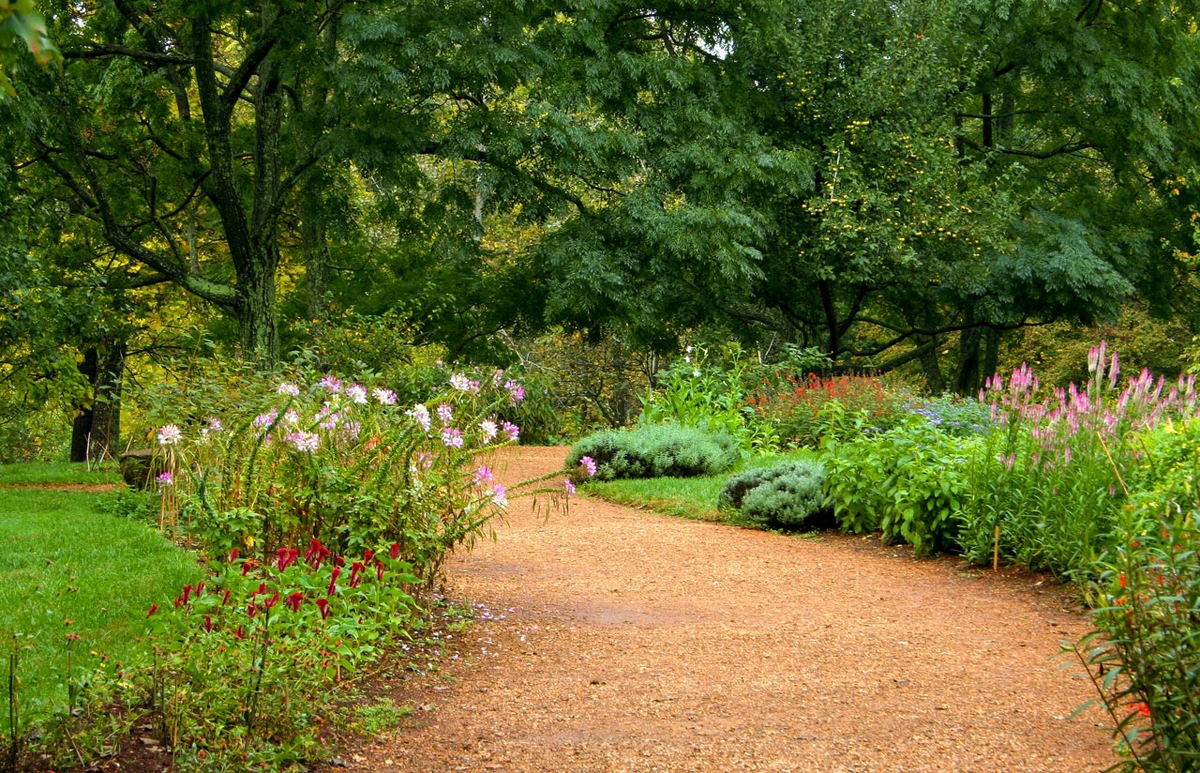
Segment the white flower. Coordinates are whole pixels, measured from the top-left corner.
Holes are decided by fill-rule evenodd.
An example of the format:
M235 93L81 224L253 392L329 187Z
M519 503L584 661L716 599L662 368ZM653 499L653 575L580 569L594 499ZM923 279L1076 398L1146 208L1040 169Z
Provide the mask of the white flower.
M283 382L278 385L277 389L277 393L282 395L299 396L300 391L297 385L289 382Z
M160 428L157 434L157 438L160 445L165 446L176 445L182 440L182 433L179 427L173 423Z
M389 389L381 388L376 388L372 390L372 394L379 403L385 405L394 405L397 401L397 396L395 392Z
M470 391L472 383L463 373L455 373L450 378L450 384L455 390L465 392Z
M480 430L481 429L485 436L485 442L488 441L493 440L497 437L498 429L496 422L489 420L484 420L479 423Z
M429 411L424 404L418 404L408 411L407 415L413 418L421 427L426 433L430 432L431 418Z
M345 393L355 404L366 404L368 400L367 392L366 388L356 383L347 388Z

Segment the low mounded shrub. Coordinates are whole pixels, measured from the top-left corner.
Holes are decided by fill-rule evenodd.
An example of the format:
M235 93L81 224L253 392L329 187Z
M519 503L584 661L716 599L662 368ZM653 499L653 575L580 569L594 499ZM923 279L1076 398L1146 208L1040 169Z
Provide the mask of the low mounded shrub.
M712 434L700 429L670 424L639 427L632 430L605 430L585 437L573 446L567 461L567 467L577 467L583 457L591 457L597 465L597 480L611 480L621 478L688 477L721 473L730 469L740 458L739 442L727 433Z
M730 477L719 495L719 508L737 514L739 520L760 528L796 529L817 524L814 517L822 512L824 471L820 463L807 461L793 461L767 468L753 469Z

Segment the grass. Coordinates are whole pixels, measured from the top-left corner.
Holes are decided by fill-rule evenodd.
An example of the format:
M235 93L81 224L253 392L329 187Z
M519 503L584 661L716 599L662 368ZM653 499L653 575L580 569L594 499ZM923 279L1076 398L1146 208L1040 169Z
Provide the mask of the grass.
M717 508L718 496L729 474L688 478L627 479L586 483L583 492L617 503L645 508L663 514L707 521L722 521L726 518ZM816 458L817 453L809 449L799 449L782 453L753 457L740 466L739 470L773 465L786 461Z
M88 465L81 463L42 463L19 463L0 466L0 486L50 484L120 484L122 480L119 472L114 464L92 465L90 469Z
M159 535L150 525L99 513L94 493L33 489L0 489L0 600L0 681L7 688L10 655L18 648L20 725L23 730L67 711L69 675L78 680L106 657L109 665L127 663L139 656L143 648L137 639L143 632L151 603L169 603L182 585L200 579L202 570L193 557ZM27 483L61 482L65 477L77 483L80 470L64 471L61 465L39 466L46 476L33 475L31 465L14 465L22 470L0 467L3 480L18 478ZM0 715L0 743L11 734L11 725L7 710ZM67 634L79 635L77 640L69 643Z

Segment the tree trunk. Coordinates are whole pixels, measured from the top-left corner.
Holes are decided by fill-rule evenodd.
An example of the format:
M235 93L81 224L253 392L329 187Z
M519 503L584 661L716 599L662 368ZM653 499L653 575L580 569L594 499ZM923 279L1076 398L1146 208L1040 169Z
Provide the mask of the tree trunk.
M119 447L121 399L125 354L125 341L117 337L109 336L84 350L84 359L78 367L91 386L92 401L88 406L80 409L72 423L71 462L98 461L115 456Z
M972 327L960 332L958 363L954 383L954 392L960 395L972 394L977 391L981 383L980 368L980 354L981 332L979 328Z

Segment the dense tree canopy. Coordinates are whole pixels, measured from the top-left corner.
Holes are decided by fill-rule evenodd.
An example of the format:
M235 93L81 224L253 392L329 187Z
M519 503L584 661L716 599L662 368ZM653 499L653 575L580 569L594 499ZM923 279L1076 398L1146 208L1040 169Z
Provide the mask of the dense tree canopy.
M931 386L970 390L995 363L1002 331L1045 321L1111 318L1134 295L1162 314L1184 306L1190 292L1199 79L1195 3L976 0L843 3L832 0L627 4L617 2L533 3L439 0L433 3L115 0L93 4L48 0L39 6L64 59L63 69L21 71L21 98L0 104L4 201L37 217L4 232L4 255L40 270L8 272L14 291L87 289L89 317L63 338L82 353L95 341L119 342L137 328L99 322L160 315L166 295L144 295L145 287L177 288L223 313L246 356L270 362L290 335L318 336L326 318L393 319L415 341L441 341L458 353L480 348L494 332L561 324L598 333L619 329L648 345L667 345L682 331L711 324L740 337L819 346L839 361L888 368L917 362Z

